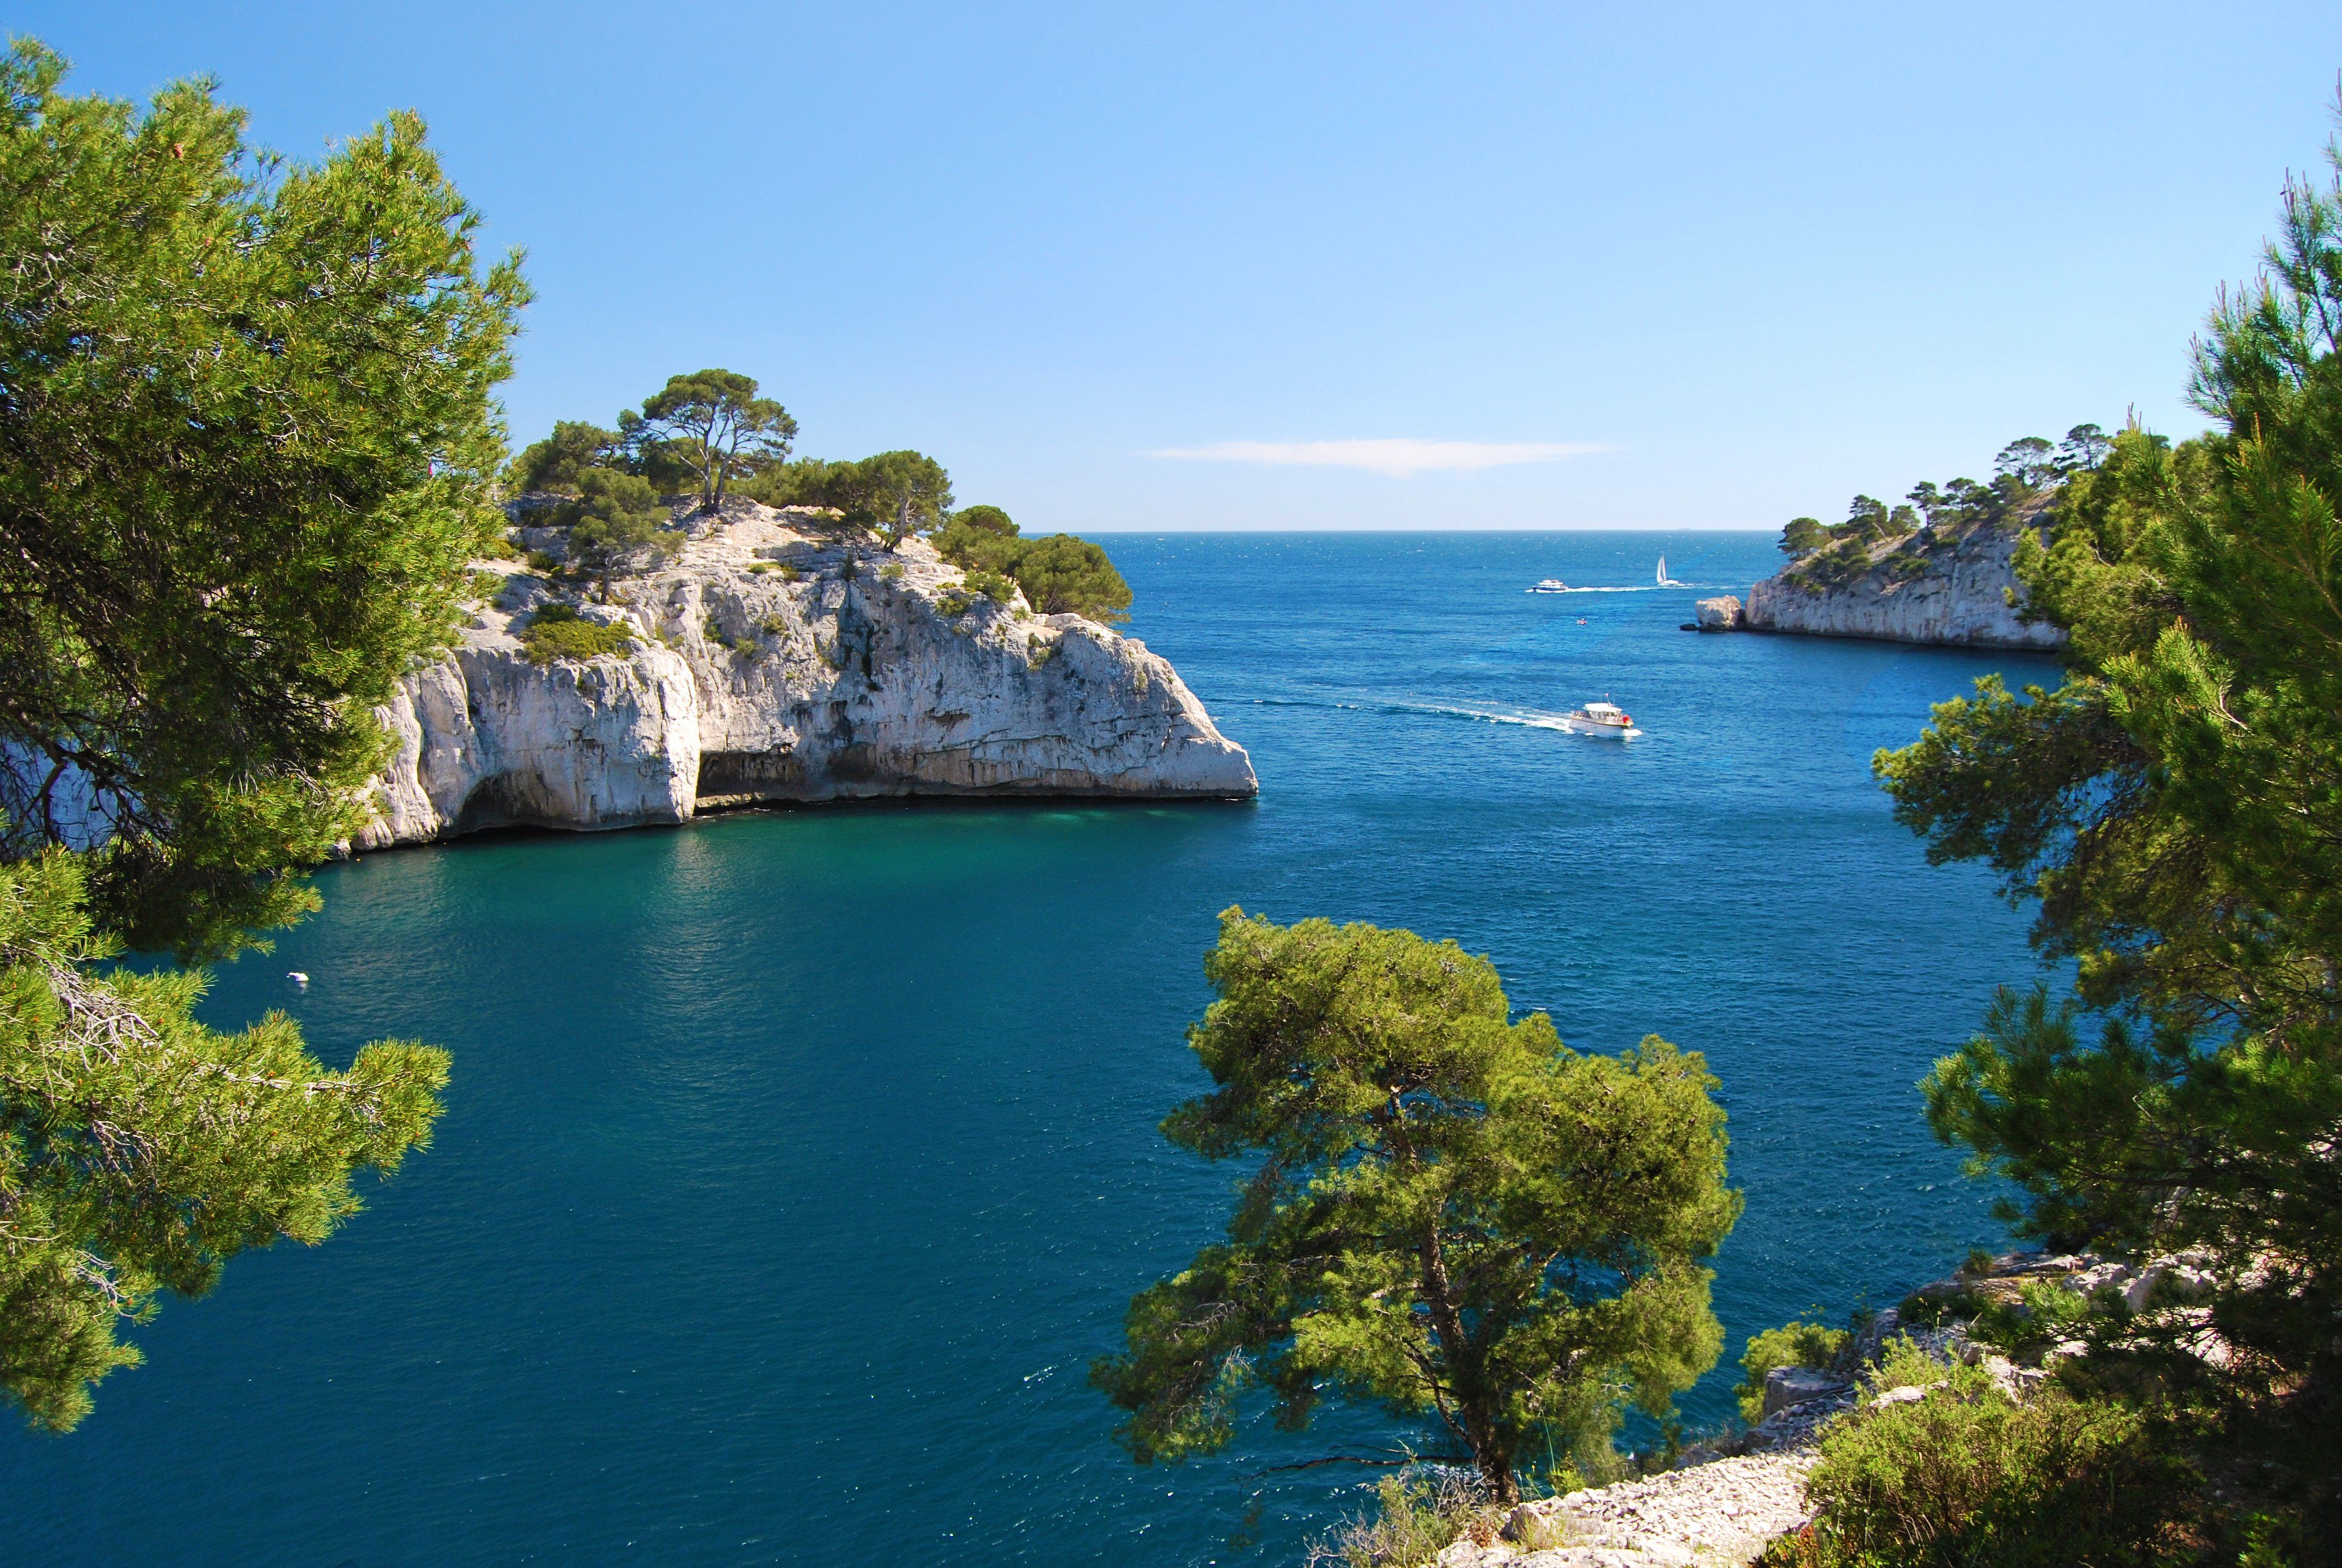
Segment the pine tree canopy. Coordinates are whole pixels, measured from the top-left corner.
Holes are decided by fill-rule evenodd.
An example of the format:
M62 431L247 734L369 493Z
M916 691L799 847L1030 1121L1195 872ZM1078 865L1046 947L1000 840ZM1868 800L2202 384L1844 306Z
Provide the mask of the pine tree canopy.
M1133 1300L1125 1352L1094 1364L1091 1380L1130 1414L1118 1435L1136 1459L1176 1461L1230 1442L1245 1393L1267 1389L1281 1426L1301 1430L1326 1394L1379 1404L1476 1467L1495 1498L1513 1500L1523 1465L1605 1455L1625 1403L1658 1414L1716 1361L1721 1346L1705 1263L1736 1220L1741 1202L1725 1184L1726 1135L1703 1061L1654 1036L1616 1059L1570 1052L1541 1013L1516 1022L1489 962L1408 933L1310 920L1285 928L1231 908L1205 968L1217 996L1188 1039L1217 1088L1178 1107L1162 1125L1173 1144L1212 1159L1256 1158L1224 1241Z
M1981 683L1976 697L1941 705L1922 739L1877 763L1901 818L1927 838L1931 859L1983 859L2037 910L2032 938L2044 956L2074 964L2073 995L2003 994L1980 1036L1939 1065L1925 1087L1934 1127L2017 1185L2011 1217L2057 1245L2208 1252L2219 1282L2212 1320L2228 1353L2171 1357L2163 1378L2217 1382L2222 1406L2290 1433L2267 1448L2272 1469L2311 1477L2329 1507L2342 1454L2342 152L2330 183L2288 182L2282 229L2257 282L2224 293L2197 346L2191 395L2217 428L2176 447L2134 424L2110 440L2077 431L2101 461L2066 480L2047 543L2027 540L2017 560L2032 611L2070 629L2067 677L2055 691Z
M385 737L372 714L404 670L452 635L471 557L502 533L489 488L504 448L494 395L526 292L515 255L482 269L472 255L477 219L443 176L415 116L396 114L315 165L285 163L245 144L243 116L199 80L168 87L147 106L62 94L63 61L26 40L0 58L0 1387L42 1426L69 1428L88 1411L92 1383L137 1356L115 1331L153 1313L160 1291L200 1294L235 1253L282 1237L315 1243L355 1209L354 1172L391 1169L428 1137L447 1058L415 1044L369 1044L344 1074L321 1067L281 1014L233 1035L195 1023L200 972L143 973L107 962L128 947L228 956L315 906L299 874L365 821Z

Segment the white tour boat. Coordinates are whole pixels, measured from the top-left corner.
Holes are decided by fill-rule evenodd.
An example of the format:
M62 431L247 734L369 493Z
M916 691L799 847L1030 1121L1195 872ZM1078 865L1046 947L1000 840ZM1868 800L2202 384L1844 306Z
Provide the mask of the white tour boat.
M1634 725L1631 715L1607 701L1588 703L1569 714L1565 721L1571 733L1623 740L1633 738L1645 733Z
M1548 578L1540 581L1527 591L1531 593L1548 594L1571 592L1566 582L1554 578Z

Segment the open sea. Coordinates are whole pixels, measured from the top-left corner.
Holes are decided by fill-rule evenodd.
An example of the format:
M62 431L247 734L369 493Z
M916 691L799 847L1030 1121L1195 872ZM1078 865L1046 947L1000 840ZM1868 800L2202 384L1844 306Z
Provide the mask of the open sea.
M1696 596L1745 590L1779 558L1754 534L1114 535L1106 542L1138 594L1132 632L1171 660L1260 773L1256 804L927 804L793 809L607 835L517 834L372 856L322 874L323 914L219 974L205 1014L226 1027L285 1008L329 1062L384 1035L449 1046L455 1073L437 1138L324 1247L281 1246L236 1260L215 1293L132 1332L149 1361L101 1384L95 1415L68 1438L0 1428L0 1561L42 1564L941 1563L1284 1564L1362 1498L1357 1470L1269 1468L1388 1434L1378 1416L1335 1412L1300 1439L1254 1423L1228 1453L1176 1469L1136 1469L1109 1440L1116 1413L1084 1381L1133 1293L1216 1235L1236 1173L1176 1153L1155 1124L1206 1082L1182 1036L1209 998L1199 968L1222 908L1404 925L1492 957L1518 1010L1546 1009L1575 1047L1614 1052L1653 1032L1703 1053L1720 1079L1746 1213L1716 1263L1727 1360L1683 1403L1694 1428L1725 1420L1741 1339L1807 1309L1889 1303L1997 1233L1981 1191L1923 1125L1914 1082L1974 1025L1995 984L2033 976L2023 924L1976 867L1931 869L1871 778L1868 760L1986 672L2054 684L2044 658L1678 631ZM1626 746L1557 731L1555 716L1607 694L1648 733ZM1546 575L1618 592L1527 594ZM1661 551L1684 588L1649 588Z

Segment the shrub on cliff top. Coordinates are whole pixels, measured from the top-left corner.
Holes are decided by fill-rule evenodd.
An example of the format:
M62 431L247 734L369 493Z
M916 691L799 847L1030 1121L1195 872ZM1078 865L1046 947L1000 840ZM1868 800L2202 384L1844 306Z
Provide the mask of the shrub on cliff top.
M1803 1555L1816 1568L2057 1568L2189 1561L2201 1477L2164 1446L2144 1416L2113 1403L2076 1400L2053 1384L2019 1404L1981 1369L1953 1363L1919 1400L1869 1406L1828 1428L1805 1489L1817 1517ZM1794 1545L1767 1560L1797 1561Z
M1256 1388L1273 1393L1280 1425L1300 1429L1326 1396L1368 1402L1427 1428L1499 1503L1516 1500L1526 1464L1605 1454L1626 1402L1657 1416L1715 1361L1721 1346L1705 1263L1739 1214L1739 1196L1725 1187L1725 1134L1705 1063L1654 1036L1619 1057L1581 1055L1566 1048L1541 1012L1515 1023L1493 964L1410 933L1310 920L1284 928L1230 908L1204 967L1217 996L1187 1038L1217 1087L1174 1110L1162 1130L1178 1146L1213 1159L1258 1157L1222 1241L1132 1301L1125 1352L1095 1363L1091 1380L1129 1415L1116 1435L1136 1460L1176 1462L1228 1443L1241 1398Z
M571 606L550 603L537 611L519 635L526 658L542 666L560 659L586 660L604 655L629 653L636 641L627 628L584 620Z
M1066 534L1025 539L1006 513L994 506L974 506L956 513L935 538L943 558L974 574L992 572L1015 582L1039 614L1071 613L1108 624L1127 621L1133 594L1101 546Z

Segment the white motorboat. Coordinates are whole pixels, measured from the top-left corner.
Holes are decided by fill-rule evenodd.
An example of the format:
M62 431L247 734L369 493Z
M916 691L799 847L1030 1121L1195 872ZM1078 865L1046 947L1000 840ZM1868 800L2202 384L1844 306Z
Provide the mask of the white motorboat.
M1571 733L1619 740L1631 739L1645 733L1635 726L1631 715L1607 701L1589 702L1567 714L1565 723Z
M1546 594L1571 592L1566 582L1554 578L1548 578L1540 581L1527 591L1531 593Z

